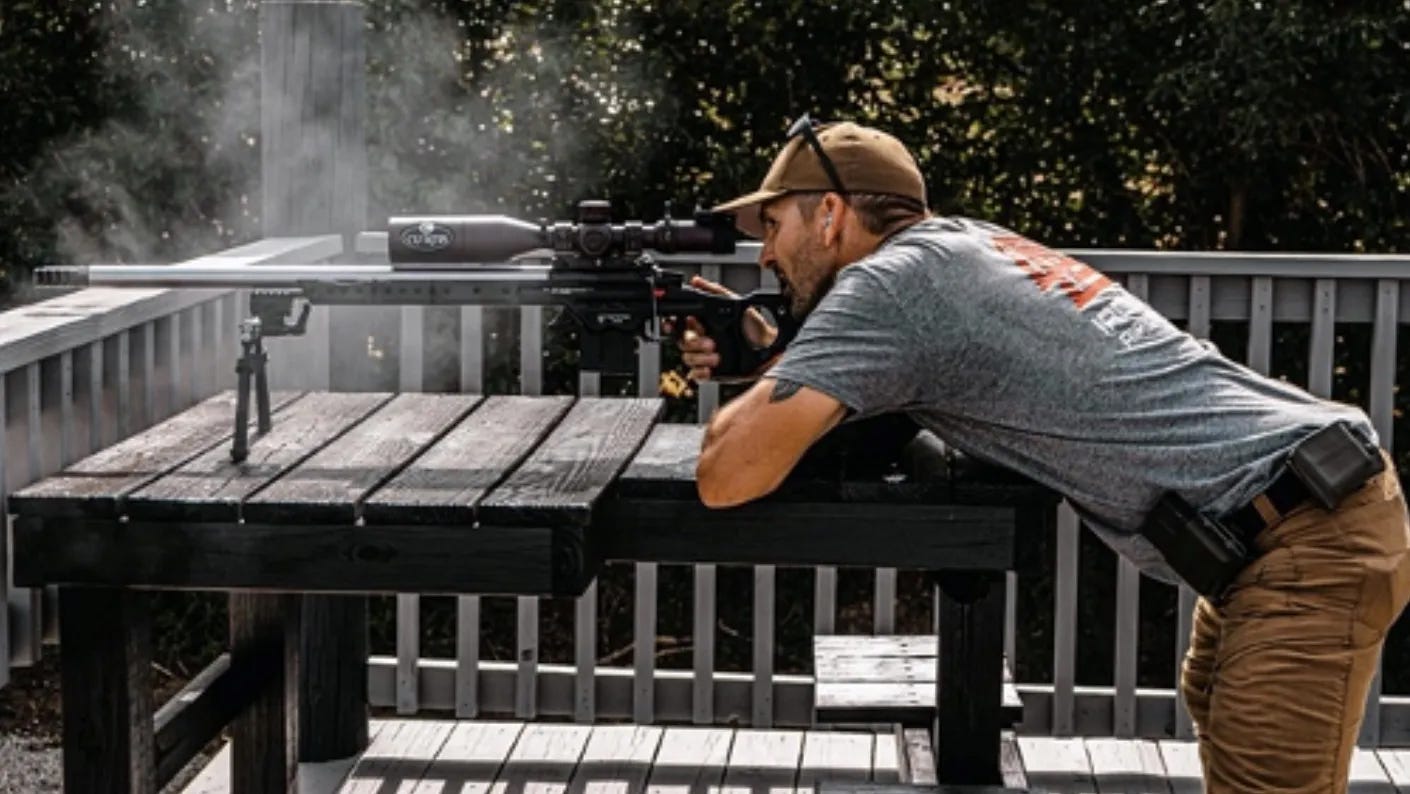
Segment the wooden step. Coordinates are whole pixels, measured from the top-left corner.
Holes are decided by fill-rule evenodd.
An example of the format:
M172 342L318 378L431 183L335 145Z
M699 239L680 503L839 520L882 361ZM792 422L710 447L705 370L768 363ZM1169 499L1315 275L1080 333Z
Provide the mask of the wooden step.
M815 717L819 723L899 722L904 724L929 726L935 715L936 681L938 642L933 635L820 635L814 639ZM1001 707L1004 721L1009 727L1023 721L1023 708L1008 662L1004 659Z

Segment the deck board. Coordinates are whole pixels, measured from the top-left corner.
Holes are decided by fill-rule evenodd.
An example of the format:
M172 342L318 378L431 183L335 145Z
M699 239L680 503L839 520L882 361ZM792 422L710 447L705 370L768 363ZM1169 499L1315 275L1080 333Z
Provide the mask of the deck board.
M625 724L595 726L569 786L570 794L642 794L651 772L652 762L660 745L664 729L658 726Z
M1397 789L1374 750L1359 747L1354 749L1350 767L1349 790L1355 794L1397 794Z
M817 731L810 731L805 735L797 781L797 794L814 794L820 781L829 780L867 782L872 780L872 765L877 737L868 733Z
M411 794L442 794L447 791L462 794L486 794L493 785L524 728L523 722L458 722L439 750L431 767L422 774L422 779L411 790Z
M665 731L644 794L714 794L722 783L735 733L728 728L700 727L668 727Z
M737 737L732 747L721 792L725 794L792 794L796 789L799 765L802 755L804 732L799 730L751 730L746 733L747 741Z
M1018 742L1025 770L1031 787L1049 790L1057 794L1099 794L1092 776L1091 765L1084 741L1080 738L1059 738L1039 736L1019 736Z
M1085 742L1089 760L1097 788L1104 794L1170 794L1171 788L1165 777L1165 769L1158 746L1154 741L1110 738L1089 738Z
M464 721L412 718L372 720L370 749L354 761L299 765L299 794L331 794L336 791L419 794L813 794L826 782L843 781L866 785L897 782L897 744L893 733L862 730L796 730L620 724L594 725L505 721ZM1110 794L1117 792L1200 792L1201 782L1197 745L1194 741L1032 736L1009 737L1022 759L1029 786L1035 791ZM1358 748L1352 758L1351 794L1410 794L1410 750L1385 748L1376 750ZM225 794L230 791L228 744L183 790L183 794Z
M1175 740L1162 740L1158 742L1168 781L1173 794L1203 794L1202 770L1197 743L1193 741Z
M1410 750L1384 748L1377 751L1378 757L1389 778L1401 794L1410 794Z
M489 790L494 794L566 794L573 774L593 731L592 726L542 723L531 723L526 725L522 734L512 750L500 775Z
M368 747L338 790L339 794L377 794L384 791L410 789L422 780L456 725L454 721L421 719L390 720L370 742Z

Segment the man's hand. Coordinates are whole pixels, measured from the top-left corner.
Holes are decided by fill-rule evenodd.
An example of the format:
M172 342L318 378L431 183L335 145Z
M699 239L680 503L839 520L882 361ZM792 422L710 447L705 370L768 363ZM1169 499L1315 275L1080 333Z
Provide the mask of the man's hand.
M688 378L698 382L709 380L720 361L714 340L707 335L703 327L695 317L686 317L686 326L679 344L683 361L689 369ZM770 346L777 336L777 328L768 323L763 314L756 309L751 308L744 315L744 335L749 342L761 349ZM737 297L736 293L717 283L698 276L692 276L689 286L709 293L732 297Z

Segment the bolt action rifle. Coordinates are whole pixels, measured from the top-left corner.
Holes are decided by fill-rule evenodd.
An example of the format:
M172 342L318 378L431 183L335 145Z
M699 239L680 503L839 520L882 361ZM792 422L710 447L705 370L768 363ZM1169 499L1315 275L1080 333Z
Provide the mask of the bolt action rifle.
M268 433L272 424L263 337L303 335L312 305L560 305L581 326L580 355L582 369L618 375L634 373L636 340L660 341L661 320L670 320L672 337L684 333L686 316L695 317L714 341L721 361L715 372L724 381L754 374L792 339L798 327L779 292L757 291L741 296L719 296L688 286L682 273L662 268L648 252L730 254L734 249L734 221L730 213L697 212L693 221L672 221L667 204L665 218L657 223L612 223L610 205L604 201L582 201L576 222L534 223L502 215L392 217L388 224L388 265L301 264L212 266L154 265L89 265L37 267L36 282L44 286L118 286L152 288L233 288L250 290L250 316L241 321L236 414L232 456L237 463L247 457L250 391L255 391L258 434ZM744 318L754 311L775 331L771 340L751 340ZM530 255L548 250L547 264Z

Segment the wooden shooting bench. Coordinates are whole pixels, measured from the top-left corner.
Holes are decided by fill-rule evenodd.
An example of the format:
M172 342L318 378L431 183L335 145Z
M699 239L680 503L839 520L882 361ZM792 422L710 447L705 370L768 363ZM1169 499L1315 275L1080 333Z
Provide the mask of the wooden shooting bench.
M1045 492L1008 476L964 477L927 434L901 433L893 456L847 427L821 442L774 496L742 507L710 511L698 501L693 478L702 427L662 422L663 402L650 399L311 392L273 394L273 430L252 440L248 459L236 465L229 456L235 396L227 391L12 495L17 585L59 585L65 790L89 792L155 792L224 727L231 726L234 792L286 791L297 770L300 648L340 640L302 622L299 594L378 593L577 595L586 590L605 560L887 567L935 572L941 652L936 667L936 765L940 782L998 783L1004 572L1012 568L1016 528L1052 504ZM151 653L149 590L225 590L230 598L230 650L180 697L155 710L149 680Z

